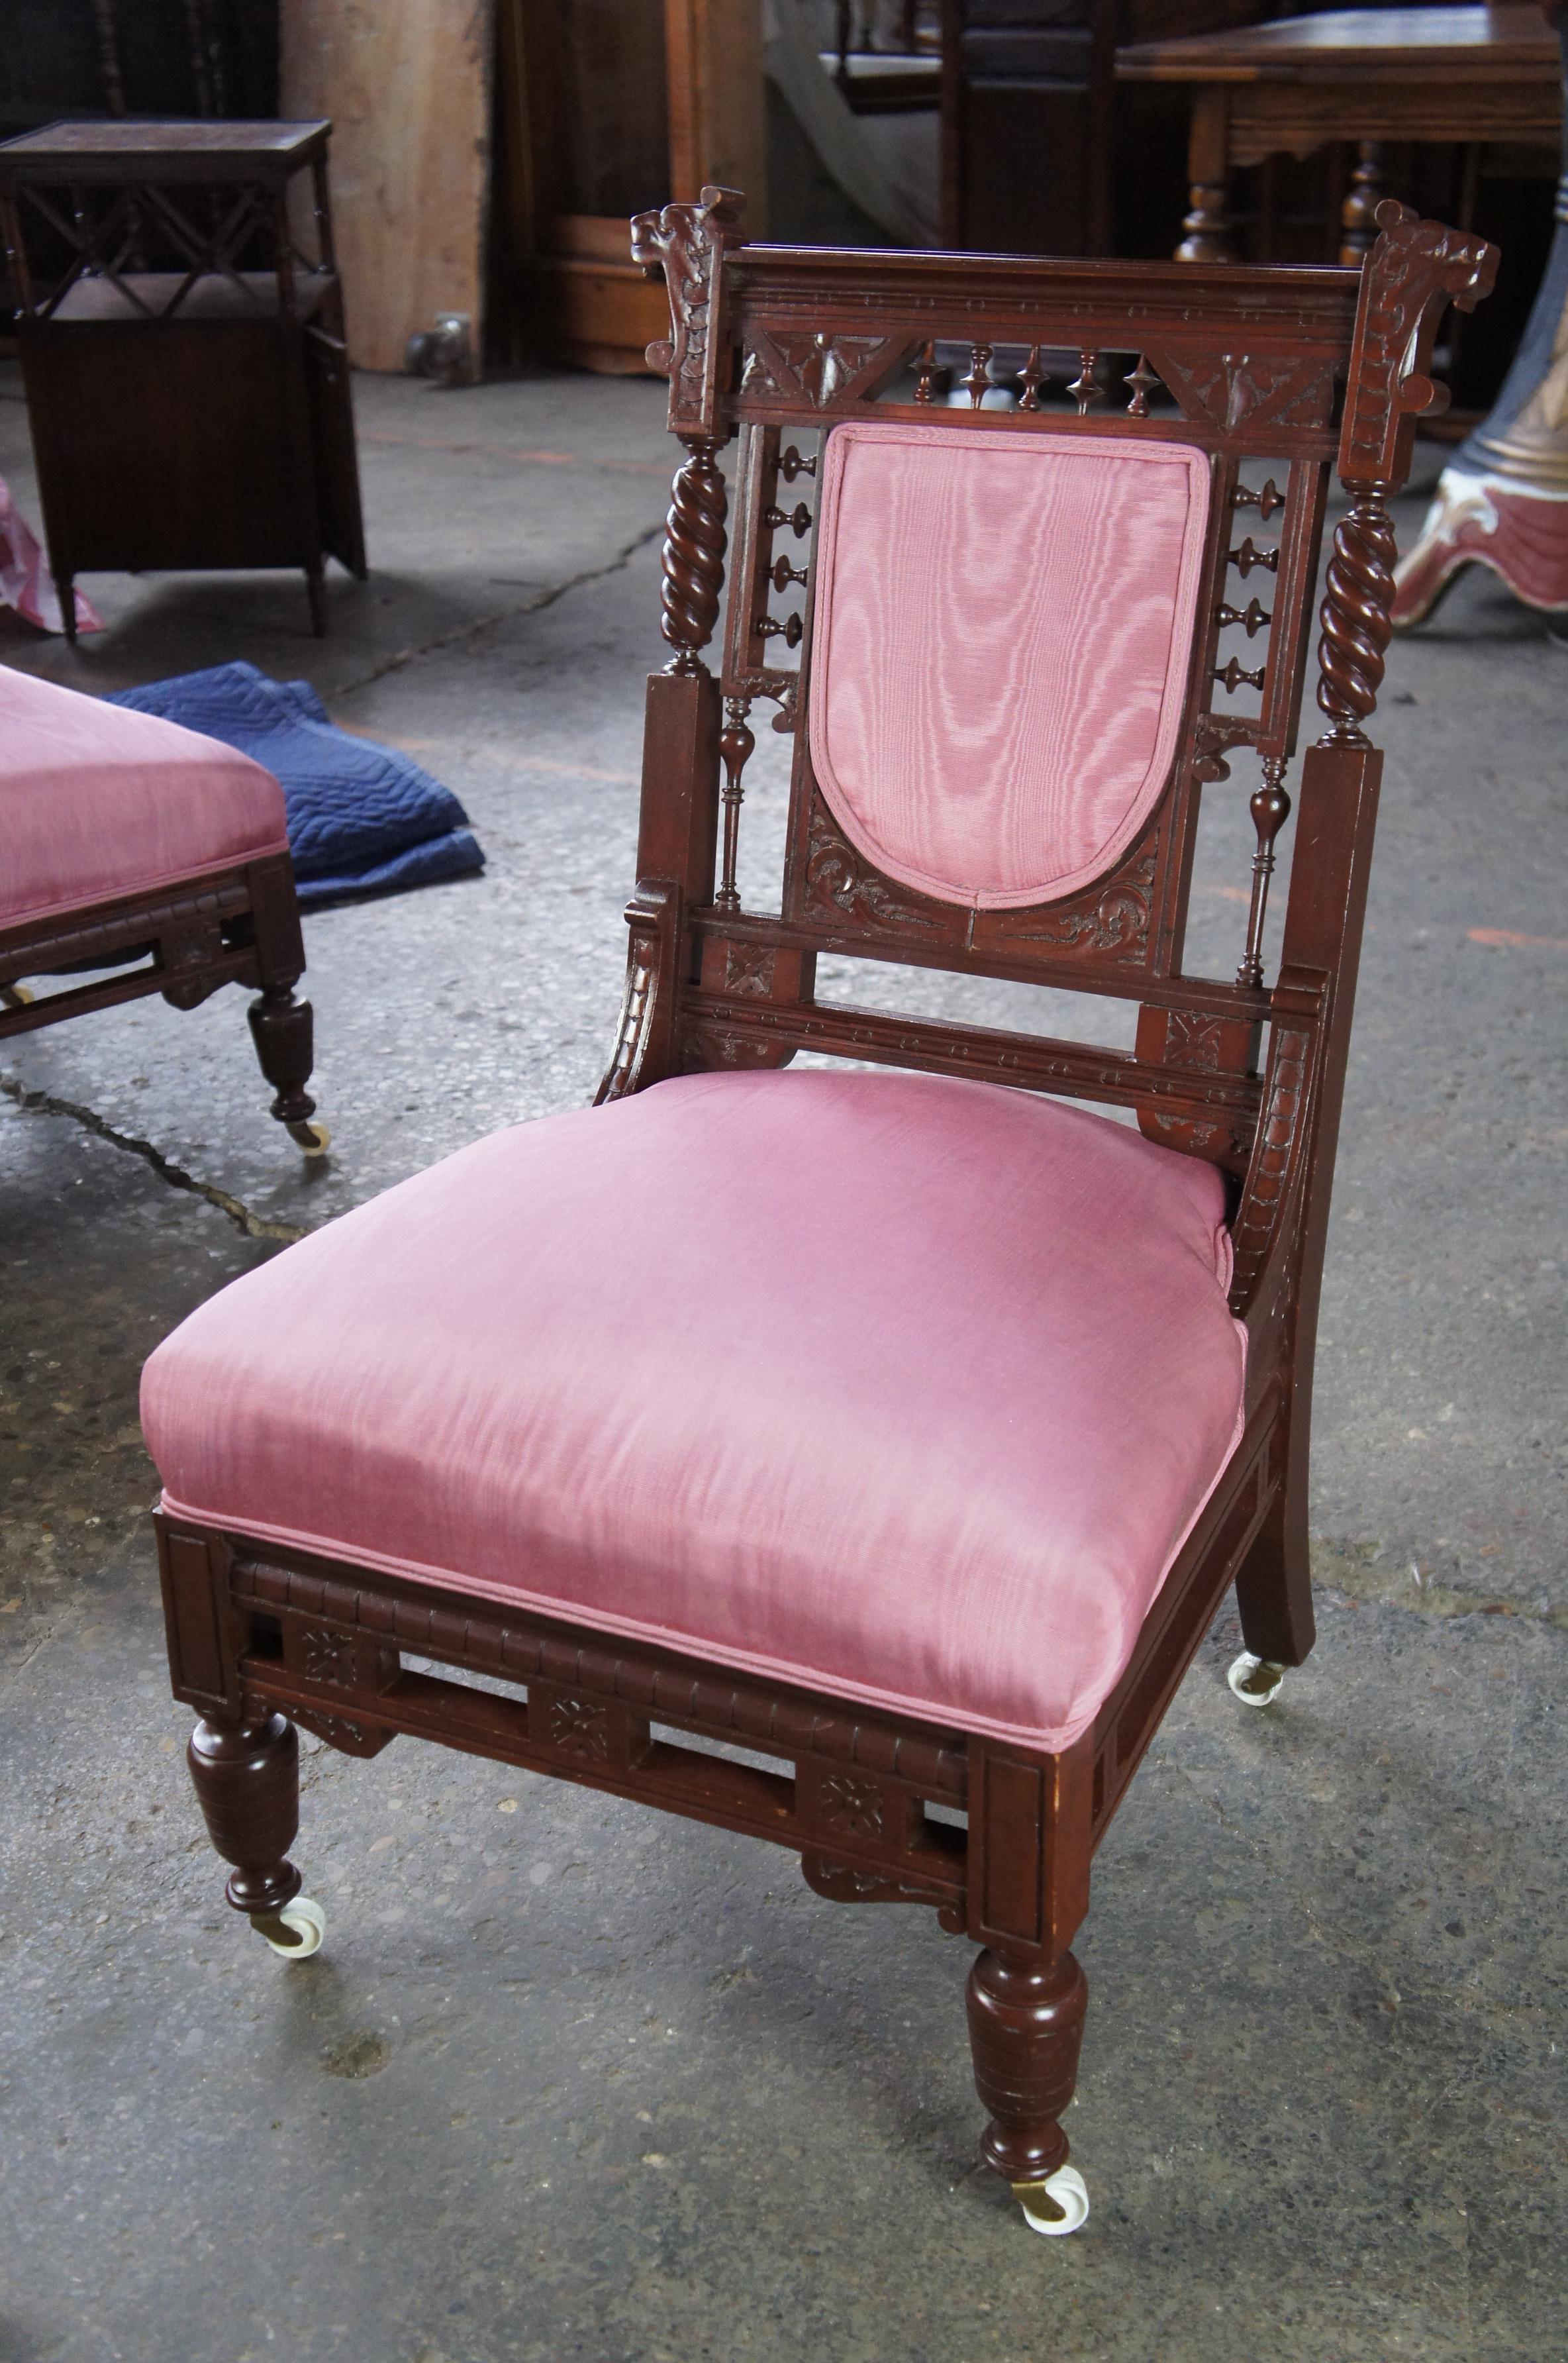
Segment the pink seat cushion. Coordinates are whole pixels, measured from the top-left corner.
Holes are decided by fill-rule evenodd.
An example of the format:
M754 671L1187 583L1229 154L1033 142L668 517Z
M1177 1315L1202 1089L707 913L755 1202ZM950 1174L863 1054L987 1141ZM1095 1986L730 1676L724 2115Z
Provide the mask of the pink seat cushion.
M1165 788L1175 758L1189 663L1209 503L1209 462L1200 451L1173 443L855 420L828 438L818 536L810 703L811 755L816 777L846 837L883 873L940 899L998 909L1059 898L1101 876L1136 839Z
M1230 1257L1217 1173L1108 1120L985 1084L901 1074L804 1072L677 1078L628 1100L499 1132L321 1230L205 1304L155 1352L144 1373L143 1423L172 1508L202 1521L410 1574L958 1727L1056 1747L1085 1727L1127 1661L1147 1607L1240 1435L1244 1345L1225 1302Z
M248 757L168 721L119 707L0 665L0 926L10 926L209 873L287 848L283 796L274 777Z

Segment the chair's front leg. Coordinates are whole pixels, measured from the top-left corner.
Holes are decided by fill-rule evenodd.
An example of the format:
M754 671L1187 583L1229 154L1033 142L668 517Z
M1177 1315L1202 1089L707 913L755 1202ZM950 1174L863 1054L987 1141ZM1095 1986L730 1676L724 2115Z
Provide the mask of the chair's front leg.
M1069 2145L1059 2121L1074 2093L1088 1995L1086 1976L1070 1951L1051 1963L987 1948L974 1961L966 1992L977 2090L990 2116L981 2147L988 2164L1010 2182L1033 2229L1056 2235L1076 2230L1088 2215L1088 2198L1080 2175L1066 2164Z
M298 1830L298 1741L294 1726L278 1713L249 1722L212 1716L198 1723L188 1744L187 1761L211 1840L219 1856L235 1867L225 1889L229 1904L247 1914L274 1949L291 1958L304 1958L320 1947L325 1922L317 1905L300 1895L301 1874L286 1856Z

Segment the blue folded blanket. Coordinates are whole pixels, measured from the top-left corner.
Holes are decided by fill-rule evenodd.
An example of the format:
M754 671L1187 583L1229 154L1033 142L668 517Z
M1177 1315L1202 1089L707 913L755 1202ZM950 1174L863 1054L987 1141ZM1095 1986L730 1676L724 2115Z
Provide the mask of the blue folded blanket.
M109 702L156 715L213 738L257 760L279 779L286 800L288 833L300 900L306 906L349 894L392 892L479 871L484 859L457 796L405 755L337 729L308 682L274 681L246 661L234 662L110 694Z

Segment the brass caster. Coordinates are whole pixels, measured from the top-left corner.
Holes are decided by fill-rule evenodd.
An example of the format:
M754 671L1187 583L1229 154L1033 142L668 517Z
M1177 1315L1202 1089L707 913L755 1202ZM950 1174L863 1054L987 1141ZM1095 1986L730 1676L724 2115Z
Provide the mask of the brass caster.
M1011 2187L1031 2229L1047 2236L1064 2236L1080 2229L1089 2214L1088 2195L1082 2176L1075 2167L1066 2164L1043 2181L1015 2182Z
M1287 1668L1281 1664L1263 1659L1244 1650L1231 1664L1227 1676L1229 1687L1239 1700L1253 1708L1264 1708L1270 1704L1277 1694Z
M292 1961L303 1960L316 1952L322 1945L325 1930L325 1916L319 1905L310 1899L300 1895L278 1912L250 1914L251 1925L276 1953Z
M309 1158L325 1156L329 1147L331 1136L328 1126L318 1122L306 1120L289 1123L285 1127L289 1136Z
M0 986L0 1002L6 1006L19 1009L35 1004L36 996L32 989L23 984L9 984Z

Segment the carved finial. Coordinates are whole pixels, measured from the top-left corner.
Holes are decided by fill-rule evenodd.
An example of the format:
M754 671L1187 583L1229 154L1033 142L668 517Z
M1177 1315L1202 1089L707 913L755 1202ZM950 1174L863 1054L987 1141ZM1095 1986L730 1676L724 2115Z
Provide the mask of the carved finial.
M1340 444L1339 471L1347 486L1398 490L1408 470L1417 417L1445 408L1448 394L1427 375L1439 321L1449 302L1468 312L1491 290L1497 267L1498 251L1485 241L1419 218L1411 210L1391 198L1377 205L1375 219L1381 235L1364 264Z
M1397 554L1393 526L1385 503L1385 487L1374 486L1359 498L1337 528L1320 612L1319 704L1332 724L1319 744L1367 745L1361 724L1374 710L1383 676L1385 653L1391 635L1390 607L1394 592L1393 568Z
M677 652L667 671L687 674L708 671L696 652L711 638L718 616L726 544L726 494L723 477L714 463L715 439L709 438L682 438L690 455L675 478L663 551L662 633Z
M712 314L724 251L740 243L744 197L737 192L705 184L698 205L672 204L632 218L631 257L650 275L663 267L672 319L672 338L651 343L646 349L648 367L670 378L669 426L672 432L718 435L719 373L725 344Z

